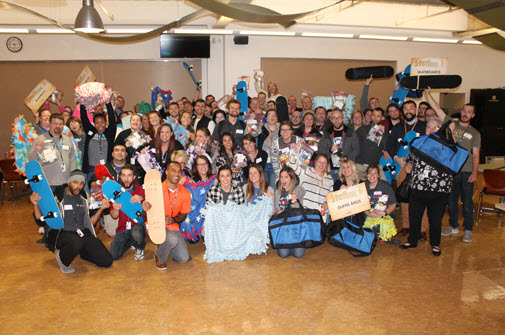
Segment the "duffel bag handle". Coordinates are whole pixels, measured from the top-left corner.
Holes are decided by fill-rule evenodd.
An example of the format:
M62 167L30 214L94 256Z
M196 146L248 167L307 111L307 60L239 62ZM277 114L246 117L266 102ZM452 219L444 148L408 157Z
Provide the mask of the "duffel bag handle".
M450 120L449 121L442 125L442 127L435 133L440 137L448 140L449 143L454 145L456 144L452 135L452 131L450 130L449 125L454 121ZM448 130L448 132L445 131Z
M304 219L307 220L306 214L306 210L302 205L299 199L297 198L296 202L299 206L301 213L302 214ZM291 208L292 204L292 200L290 199L289 199L287 204L285 210ZM287 220L287 216L284 221L285 223Z

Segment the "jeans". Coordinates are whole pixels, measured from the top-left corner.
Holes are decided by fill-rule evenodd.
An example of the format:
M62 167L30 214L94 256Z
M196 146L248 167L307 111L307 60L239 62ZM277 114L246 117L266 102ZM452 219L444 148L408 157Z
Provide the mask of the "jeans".
M69 266L72 262L74 258L78 255L84 260L88 261L100 267L109 267L112 265L113 259L110 253L100 240L93 235L87 228L83 232L84 236L80 237L76 232L65 231L61 230L57 239L56 248L60 250L60 259L65 266Z
M265 168L265 177L268 184L268 185L272 187L274 191L275 191L277 187L275 177L275 173L273 167L271 163L266 163Z
M339 170L338 168L336 169L331 169L330 171L330 175L332 178L334 183L339 177Z
M93 175L94 174L95 166L89 166L89 171L90 172L86 173L85 179L86 177L85 184L85 191L89 194L91 194L90 189L89 181Z
M140 224L136 224L131 230L127 230L120 233L116 234L110 246L110 253L112 254L113 260L117 260L121 258L130 247L133 246L137 249L144 249L146 244L145 241L145 237L146 235L144 226Z
M292 255L296 258L300 258L304 256L306 248L281 248L279 249L277 249L278 256L282 258L285 258L291 255Z
M474 223L474 214L473 199L474 183L469 183L468 179L472 172L460 172L459 174L453 177L452 189L448 200L449 222L451 227L455 228L459 227L458 219L459 209L459 204L458 202L460 194L463 204L463 216L464 220L463 224L464 230L472 231Z
M161 262L165 263L171 254L174 260L179 263L184 263L190 260L191 258L188 251L186 243L180 231L175 231L166 229L166 238L164 242L157 247L156 253L158 257Z

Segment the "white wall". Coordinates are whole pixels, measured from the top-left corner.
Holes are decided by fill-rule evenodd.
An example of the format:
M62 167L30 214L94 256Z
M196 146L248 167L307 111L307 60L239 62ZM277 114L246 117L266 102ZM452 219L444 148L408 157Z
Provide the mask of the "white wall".
M233 36L211 36L211 58L202 62L204 87L203 94L211 93L218 97L230 92L238 76L245 75L253 76L253 70L259 68L262 57L313 58L353 59L374 60L392 60L397 62L399 69L408 65L412 57L449 57L449 72L463 76L463 84L453 92L466 93L468 99L470 88L493 88L505 86L505 53L496 51L481 45L472 45L429 43L347 39L336 39L297 37L281 37L249 36L249 45L234 45ZM116 59L159 60L159 38L137 44L123 45L105 44L88 40L74 35L27 35L19 34L24 44L23 50L15 54L7 51L5 47L0 47L0 60L5 61L97 60ZM12 35L0 34L0 46L5 46L6 39Z

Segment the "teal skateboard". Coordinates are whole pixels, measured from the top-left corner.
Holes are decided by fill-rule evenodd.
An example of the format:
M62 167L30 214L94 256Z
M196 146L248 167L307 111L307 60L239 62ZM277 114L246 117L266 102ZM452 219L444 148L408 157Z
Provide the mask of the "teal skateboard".
M412 141L417 137L417 133L416 132L411 130L412 131L407 132L407 133L402 140L399 140L400 144L400 146L398 150L396 155L401 158L406 158L410 150L410 146Z
M240 109L240 113L242 117L243 115L244 115L248 113L248 100L247 85L245 81L239 81L236 87L237 96L237 100L239 101L241 106ZM239 119L243 119L241 118L243 117L239 118Z
M103 184L102 189L103 195L113 203L119 203L123 205L120 210L136 223L144 223L144 220L141 215L143 209L141 203L131 203L131 199L132 197L120 184L113 180L108 180Z
M399 164L396 162L391 158L390 157L387 161L383 155L380 160L380 163L386 177L387 182L391 185L392 181L396 179L396 175L399 171Z
M26 166L26 178L25 183L30 185L33 192L38 194L41 198L38 202L38 205L42 214L40 221L47 223L52 229L60 229L63 227L64 223L57 204L53 194L39 162L37 161L30 161Z
M195 84L198 91L202 90L201 89L202 83L201 81L197 81L194 75L193 70L193 66L188 64L189 63L183 62L184 67L187 69L191 77Z

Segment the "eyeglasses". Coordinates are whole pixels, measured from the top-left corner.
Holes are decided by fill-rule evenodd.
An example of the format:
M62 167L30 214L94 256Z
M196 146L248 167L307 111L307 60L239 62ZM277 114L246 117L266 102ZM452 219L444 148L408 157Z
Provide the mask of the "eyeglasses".
M281 128L281 131L291 131L291 129L289 128Z
M434 129L437 130L441 128L437 126L428 126L426 128L430 129Z

